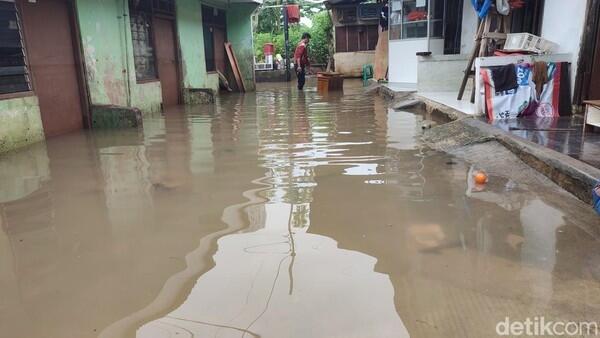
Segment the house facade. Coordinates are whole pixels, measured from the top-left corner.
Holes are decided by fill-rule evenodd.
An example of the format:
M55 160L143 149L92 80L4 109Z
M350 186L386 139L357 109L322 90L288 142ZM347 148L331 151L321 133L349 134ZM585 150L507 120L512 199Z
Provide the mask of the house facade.
M436 82L437 90L458 90L467 60L472 51L478 23L478 17L470 0L391 0L390 4L389 43L389 82L419 86L422 79L427 82ZM594 96L584 92L590 85L593 73L600 77L600 67L594 67L595 63L600 64L600 53L595 51L600 47L598 16L600 12L600 0L574 0L566 1L544 0L526 0L524 8L513 11L510 28L513 33L526 32L541 36L557 44L558 48L552 53L569 55L571 66L571 85L574 90L574 99L576 103ZM422 63L431 63L443 60L444 65L423 67ZM424 57L416 54L431 54ZM596 96L600 96L600 88Z
M91 126L96 112L124 108L137 108L143 113L156 113L166 106L211 101L219 87L219 72L227 74L227 57L223 43L230 42L236 54L246 89L254 88L251 15L260 3L253 0L223 1L177 0L46 0L37 2L22 0L0 0L0 153L39 141L47 137L66 133Z
M376 46L378 41L379 21L379 15L382 5L377 3L359 3L349 0L331 0L326 4L331 11L334 30L335 48L333 57L334 59L336 72L343 74L345 76L361 76L363 64L374 64Z

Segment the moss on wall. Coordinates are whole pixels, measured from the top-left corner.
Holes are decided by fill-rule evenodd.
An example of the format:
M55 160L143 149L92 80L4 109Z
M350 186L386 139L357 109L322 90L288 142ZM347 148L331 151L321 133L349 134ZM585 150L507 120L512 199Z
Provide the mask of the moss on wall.
M0 100L0 153L15 149L44 140L44 134L39 107L38 99L33 95L28 97Z

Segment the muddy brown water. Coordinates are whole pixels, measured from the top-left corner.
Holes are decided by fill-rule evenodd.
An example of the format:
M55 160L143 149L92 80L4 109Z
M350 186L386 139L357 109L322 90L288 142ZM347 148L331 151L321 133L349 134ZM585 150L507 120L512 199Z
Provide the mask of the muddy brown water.
M423 146L420 139L422 116L388 109L381 98L364 94L356 84L348 83L344 94L300 93L281 84L263 87L256 93L222 96L216 105L172 108L163 116L147 116L143 131L122 130L73 133L0 157L0 337L70 338L101 337L494 337L497 322L545 316L547 320L579 321L600 319L600 242L586 230L600 225L590 208L550 184L516 184L509 177L493 176L486 188L474 187L470 179L474 166Z

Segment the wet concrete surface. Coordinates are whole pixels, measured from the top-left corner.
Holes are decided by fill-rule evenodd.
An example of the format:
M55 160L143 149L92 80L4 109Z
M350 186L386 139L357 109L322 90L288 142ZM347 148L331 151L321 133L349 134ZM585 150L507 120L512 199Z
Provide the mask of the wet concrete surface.
M518 320L541 315L550 320L595 321L600 317L600 243L592 230L600 226L599 219L590 208L533 171L511 177L511 171L493 170L493 162L472 163L426 148L420 138L422 116L388 109L382 98L363 94L358 82L348 82L344 94L318 95L311 86L304 94L282 84L262 86L257 93L221 96L216 105L172 108L163 116L146 117L143 130L78 132L0 157L0 336L21 337L409 337L494 337L496 323L507 317ZM472 172L480 167L490 170L490 183L483 187L472 185ZM479 154L491 152L490 148L468 150Z
M570 156L600 169L600 133L591 131L585 132L583 126L583 118L580 114L574 116L568 116L552 118L528 118L508 120L502 120L490 122L493 125L522 138L548 148Z

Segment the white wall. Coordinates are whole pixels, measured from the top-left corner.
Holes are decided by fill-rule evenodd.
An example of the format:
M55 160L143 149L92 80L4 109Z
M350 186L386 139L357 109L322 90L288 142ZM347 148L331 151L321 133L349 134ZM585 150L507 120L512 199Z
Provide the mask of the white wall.
M420 92L457 91L458 87L462 80L465 69L468 63L468 57L465 55L437 55L428 57L419 57L418 68L418 77L417 90Z
M542 37L558 44L559 48L555 53L569 53L573 54L571 73L572 80L571 84L573 90L577 71L577 63L579 59L580 46L583 34L586 17L587 0L546 0L544 10L544 14L542 24Z
M470 55L474 47L475 41L475 36L477 28L478 22L478 17L471 3L472 2L468 0L464 0L463 13L462 27L461 38L461 54L466 54Z
M347 77L362 77L362 70L363 66L369 64L374 65L375 51L360 51L358 52L347 52L335 53L334 56L335 71Z
M389 81L399 83L411 83L416 84L417 80L418 58L416 54L418 52L427 52L427 39L410 39L408 40L391 40L389 43ZM441 39L431 39L431 51L433 55L439 55L443 54L444 41Z

